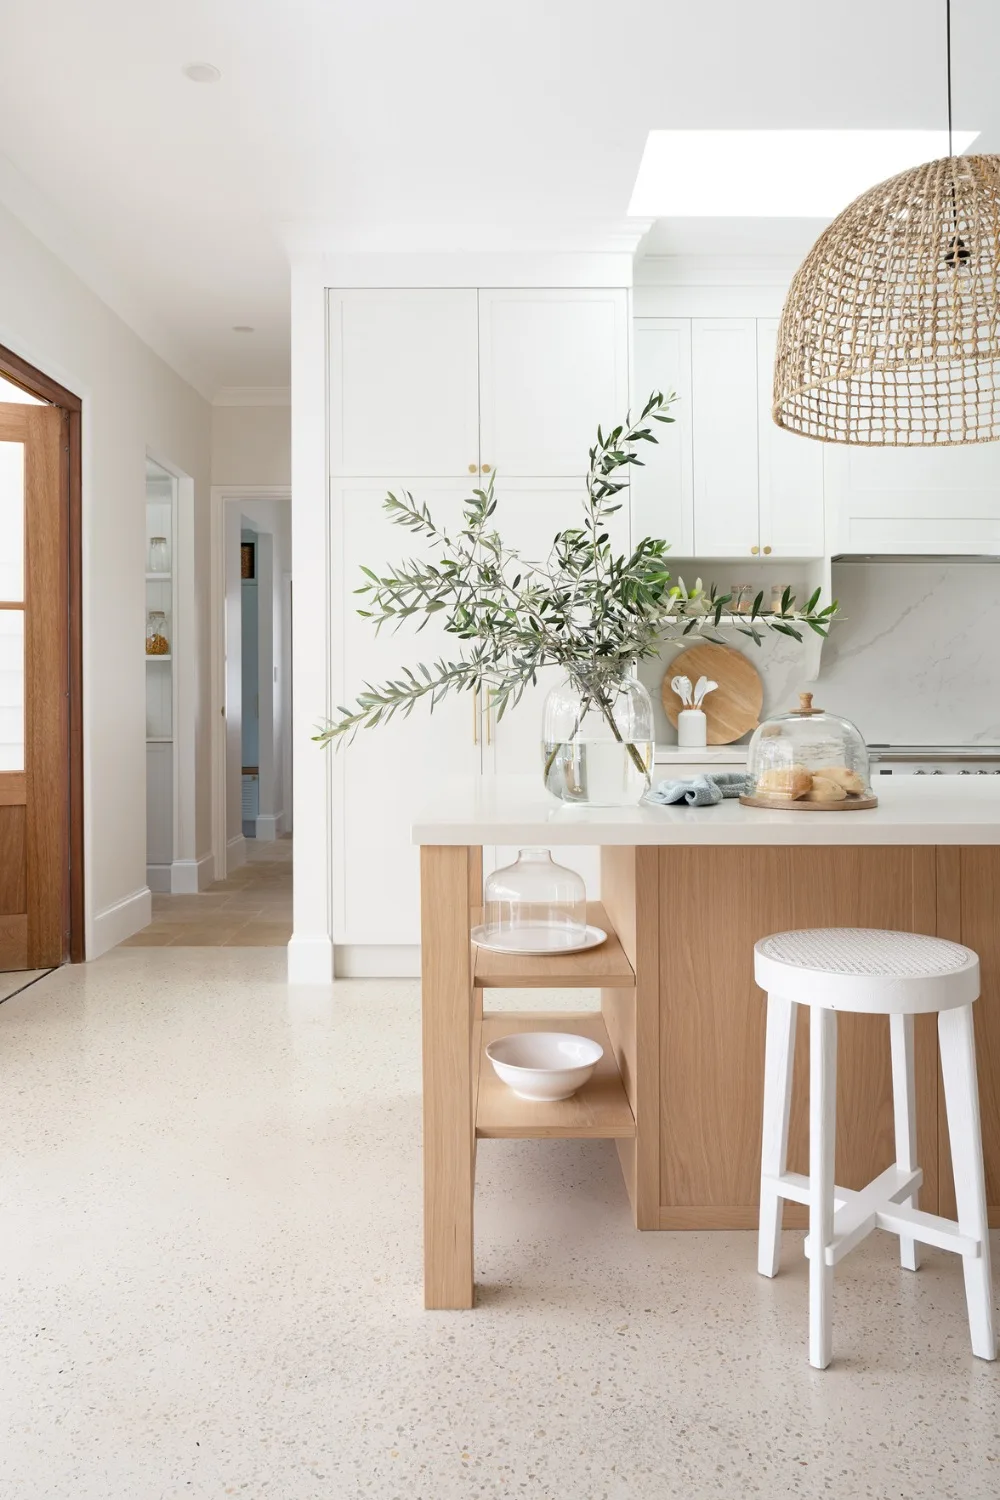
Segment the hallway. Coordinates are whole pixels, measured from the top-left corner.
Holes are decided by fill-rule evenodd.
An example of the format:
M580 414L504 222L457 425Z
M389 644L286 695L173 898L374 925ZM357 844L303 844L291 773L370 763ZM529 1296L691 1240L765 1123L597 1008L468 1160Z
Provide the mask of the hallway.
M282 946L290 940L292 929L292 838L288 836L270 842L247 840L247 862L232 872L226 880L216 882L197 895L154 894L152 899L153 921L120 946L134 947L215 947Z

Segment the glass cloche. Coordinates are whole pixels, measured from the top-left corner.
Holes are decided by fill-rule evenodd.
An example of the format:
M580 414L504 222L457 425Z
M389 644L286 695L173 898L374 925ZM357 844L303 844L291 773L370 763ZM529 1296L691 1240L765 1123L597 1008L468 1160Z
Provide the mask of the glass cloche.
M565 952L581 946L587 939L586 891L583 878L575 871L555 863L548 848L523 848L514 863L496 870L488 878L485 885L483 925L474 935L482 944L507 951L532 953Z
M852 806L872 806L875 802L870 784L868 751L861 733L851 721L813 706L812 693L800 693L800 708L764 721L753 734L748 751L749 799L754 802L794 801L798 806L819 810L846 810Z

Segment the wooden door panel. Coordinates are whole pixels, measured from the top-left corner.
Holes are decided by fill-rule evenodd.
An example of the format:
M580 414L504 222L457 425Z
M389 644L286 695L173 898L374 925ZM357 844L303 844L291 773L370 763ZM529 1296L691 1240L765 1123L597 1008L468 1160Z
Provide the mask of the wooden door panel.
M6 464L6 514L22 499L23 540L20 526L8 527L0 542L8 548L4 573L12 597L0 600L5 619L23 621L23 645L5 650L7 719L6 766L0 779L0 967L47 967L62 963L68 934L69 755L68 750L68 444L66 415L54 406L0 405L0 440L9 450L21 448L24 461ZM23 753L21 739L21 700L9 685L20 680L23 660ZM8 566L23 546L23 590L19 586L19 568Z
M0 805L0 917L26 913L27 903L27 890L25 844L25 807L16 805Z

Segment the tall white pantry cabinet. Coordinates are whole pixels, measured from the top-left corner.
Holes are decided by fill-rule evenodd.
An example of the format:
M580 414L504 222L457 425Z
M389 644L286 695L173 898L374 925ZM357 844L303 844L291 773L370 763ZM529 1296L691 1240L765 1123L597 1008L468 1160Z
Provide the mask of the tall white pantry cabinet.
M375 570L418 551L422 540L388 522L381 507L387 491L408 490L442 522L456 526L469 493L497 474L498 522L506 541L530 555L545 555L555 532L578 519L587 459L597 426L624 417L629 401L629 298L621 288L368 288L328 292L330 528L331 595L334 613L333 703L350 704L359 688L397 674L402 666L458 654L461 644L434 625L379 633L357 613L362 564ZM333 939L342 952L341 972L366 972L363 949L397 948L399 972L412 971L414 946L419 942L418 858L408 832L419 805L460 778L538 771L542 684L499 724L490 706L464 694L443 700L431 715L423 704L333 752ZM393 962L381 951L375 972L391 972ZM492 857L502 863L510 851L497 850Z

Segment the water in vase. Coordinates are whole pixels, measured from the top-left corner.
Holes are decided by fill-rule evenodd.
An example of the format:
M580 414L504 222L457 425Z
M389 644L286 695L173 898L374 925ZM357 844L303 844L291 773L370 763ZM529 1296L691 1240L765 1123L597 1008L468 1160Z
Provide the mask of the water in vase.
M601 806L635 806L649 788L654 743L621 742L609 737L592 739L577 739L556 744L543 744L543 765L547 790L565 802Z

